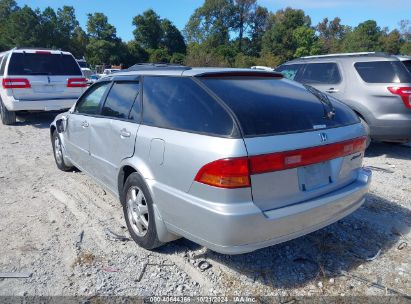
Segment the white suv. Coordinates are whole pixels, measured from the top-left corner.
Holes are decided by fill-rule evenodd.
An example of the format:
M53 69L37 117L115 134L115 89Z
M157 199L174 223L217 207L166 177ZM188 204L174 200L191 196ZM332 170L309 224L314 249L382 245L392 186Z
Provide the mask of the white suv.
M47 111L62 110L70 108L84 91L87 86L86 80L83 76L80 67L74 58L71 53L55 50L33 49L15 49L0 53L0 101L1 119L4 125L10 125L16 123L16 112L21 111Z

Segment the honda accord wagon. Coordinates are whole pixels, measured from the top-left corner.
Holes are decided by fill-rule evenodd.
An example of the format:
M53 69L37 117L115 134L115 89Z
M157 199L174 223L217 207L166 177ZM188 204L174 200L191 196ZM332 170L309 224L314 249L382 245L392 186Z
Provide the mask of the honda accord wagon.
M313 88L285 79L279 73L246 69L194 68L179 66L155 65L135 65L127 71L116 73L98 81L87 90L70 110L57 116L50 129L56 164L60 170L69 171L76 167L91 176L120 200L129 232L137 244L147 249L152 249L177 238L184 237L220 253L237 254L253 251L307 234L337 221L353 212L363 204L371 179L371 172L362 166L367 133L354 112L341 102Z

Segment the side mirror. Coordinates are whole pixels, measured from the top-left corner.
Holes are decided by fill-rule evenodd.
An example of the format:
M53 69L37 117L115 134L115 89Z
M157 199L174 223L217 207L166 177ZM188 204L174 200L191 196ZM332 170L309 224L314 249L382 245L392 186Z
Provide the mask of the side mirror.
M57 132L60 133L61 133L65 132L67 124L67 118L66 116L62 116L62 118L57 120L56 123Z

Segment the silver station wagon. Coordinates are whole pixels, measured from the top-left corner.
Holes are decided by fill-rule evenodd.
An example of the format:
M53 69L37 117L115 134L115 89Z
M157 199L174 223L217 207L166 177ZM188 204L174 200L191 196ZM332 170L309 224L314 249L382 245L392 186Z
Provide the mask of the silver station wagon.
M87 90L70 110L57 116L50 129L56 163L61 170L69 171L75 167L87 173L118 197L122 204L125 218L131 236L142 248L151 249L178 238L184 237L220 253L237 254L248 252L289 240L311 232L337 221L351 213L363 204L371 179L370 171L362 167L367 133L355 113L345 105L313 88L285 79L278 73L246 69L193 68L176 65L134 65L128 71L116 73L98 81Z

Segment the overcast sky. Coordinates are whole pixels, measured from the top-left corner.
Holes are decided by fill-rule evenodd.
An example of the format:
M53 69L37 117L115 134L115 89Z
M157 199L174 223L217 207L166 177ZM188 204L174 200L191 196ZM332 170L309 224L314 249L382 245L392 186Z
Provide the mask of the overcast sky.
M45 7L50 6L55 9L64 5L71 5L76 9L77 17L83 27L85 27L87 17L87 13L102 12L108 16L110 23L114 25L117 29L118 36L127 41L132 39L132 17L141 13L145 10L151 8L155 10L161 17L170 19L179 29L183 29L190 16L197 7L201 6L203 0L69 0L16 0L20 6L28 5L34 8L44 9ZM353 0L328 0L323 1L319 0L259 0L258 3L273 11L289 6L303 9L312 19L313 24L317 24L325 17L331 19L338 15L341 19L343 24L354 26L363 21L370 19L375 19L382 28L386 26L392 29L398 26L399 20L406 19L411 19L411 0L361 0L357 1Z

